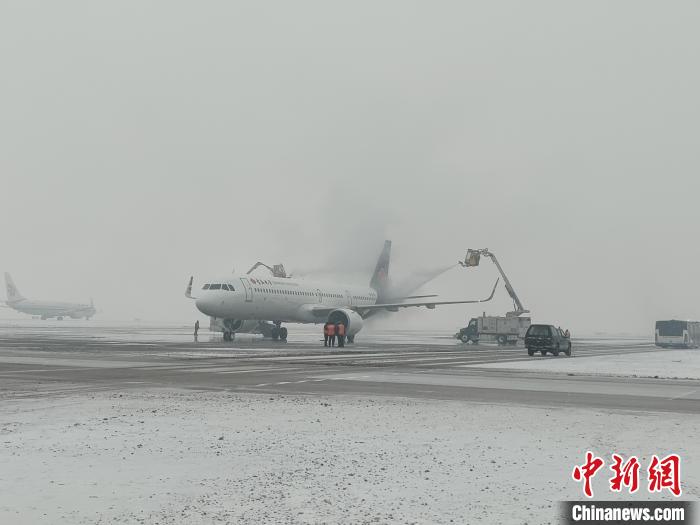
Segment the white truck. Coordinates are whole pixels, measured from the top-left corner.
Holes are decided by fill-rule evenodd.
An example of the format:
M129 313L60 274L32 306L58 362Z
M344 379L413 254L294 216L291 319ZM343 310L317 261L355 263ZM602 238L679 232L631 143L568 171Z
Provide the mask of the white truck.
M484 313L481 317L472 318L467 326L459 330L455 337L466 343L471 342L476 344L481 340L494 340L500 345L516 345L520 339L524 339L525 334L531 323L531 317L521 317L522 314L530 312L522 304L495 255L487 249L469 249L464 261L459 261L460 265L466 268L478 266L482 255L491 259L497 268L503 279L506 289L514 304L514 310L503 316L488 316Z
M488 316L484 313L481 317L476 317L471 319L466 327L462 328L455 336L463 342L476 344L484 340L496 341L500 345L516 345L524 336L531 323L531 317L501 316Z

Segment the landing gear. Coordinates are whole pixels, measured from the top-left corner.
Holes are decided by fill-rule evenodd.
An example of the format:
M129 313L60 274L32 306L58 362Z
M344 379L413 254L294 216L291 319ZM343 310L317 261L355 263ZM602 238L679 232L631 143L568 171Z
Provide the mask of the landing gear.
M287 329L285 327L281 327L281 321L277 321L273 327L271 331L271 338L275 341L279 340L285 342L287 341L287 337L288 333Z
M347 335L346 338L347 343L353 344L354 342L354 335Z
M231 342L235 340L235 333L230 331L224 331L223 334L223 340L226 342Z
M62 318L64 317L61 316L57 317L58 322L59 321L61 321L64 319Z

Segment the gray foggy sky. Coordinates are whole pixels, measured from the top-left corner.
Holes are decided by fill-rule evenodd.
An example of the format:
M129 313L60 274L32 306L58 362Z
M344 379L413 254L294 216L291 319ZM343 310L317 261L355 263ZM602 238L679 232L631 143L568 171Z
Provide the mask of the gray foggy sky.
M293 271L318 268L367 280L384 238L394 239L394 268L398 273L455 263L468 247L489 247L498 255L533 317L581 331L650 332L655 318L700 317L697 295L700 141L700 6L694 2L173 2L34 2L22 0L0 6L0 166L1 270L11 272L25 296L81 301L93 295L103 318L187 321L196 317L194 305L182 296L187 279L247 269L254 261L283 262ZM487 296L497 271L487 263L479 270L452 270L424 289L450 298ZM452 328L484 309L476 305L397 315L389 325ZM497 314L511 307L502 287L487 310Z

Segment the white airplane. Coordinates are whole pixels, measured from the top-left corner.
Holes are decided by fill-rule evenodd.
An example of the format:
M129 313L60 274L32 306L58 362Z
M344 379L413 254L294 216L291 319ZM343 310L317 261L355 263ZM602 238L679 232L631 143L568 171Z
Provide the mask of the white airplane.
M381 311L397 311L402 308L423 306L432 309L439 305L477 303L490 301L494 295L498 280L494 286L490 296L481 300L406 302L402 301L435 296L413 296L387 299L388 281L391 241L386 241L372 277L368 286L361 286L314 282L286 277L230 276L206 281L197 297L192 296L192 276L185 292L186 297L195 299L198 310L211 317L213 327L220 319L225 340L232 340L235 333L260 333L273 339L287 340L287 330L281 323L343 323L346 327L347 342L352 343L356 335L362 328L365 319Z
M7 298L6 305L17 311L35 316L40 316L42 320L53 318L61 320L65 317L90 319L96 312L92 301L88 304L57 302L39 301L31 300L24 298L18 290L10 274L6 272L5 275Z

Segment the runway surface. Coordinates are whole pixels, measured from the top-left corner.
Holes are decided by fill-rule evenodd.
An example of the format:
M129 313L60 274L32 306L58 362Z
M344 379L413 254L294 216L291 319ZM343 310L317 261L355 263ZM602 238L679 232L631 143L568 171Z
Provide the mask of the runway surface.
M391 396L537 406L570 406L645 411L700 412L700 381L537 373L511 370L480 369L479 364L537 359L566 359L562 357L528 357L523 348L464 345L442 334L417 332L359 334L357 344L340 349L325 349L314 331L301 331L292 335L288 344L248 338L227 344L205 331L196 344L186 328L154 327L98 327L45 326L37 325L0 325L0 399L63 395L81 392L151 388L176 388L286 394L302 394ZM626 354L633 360L638 353L659 351L647 340L600 339L574 340L574 360L609 354Z

